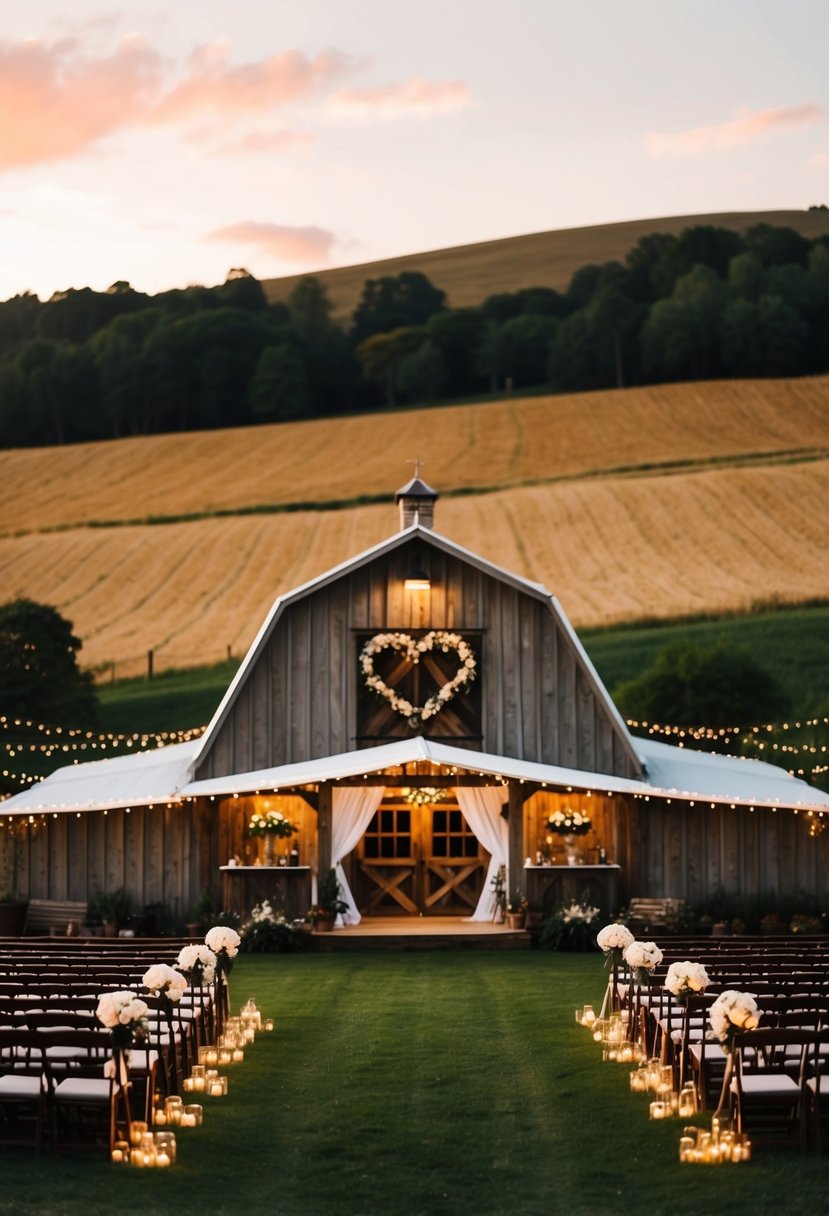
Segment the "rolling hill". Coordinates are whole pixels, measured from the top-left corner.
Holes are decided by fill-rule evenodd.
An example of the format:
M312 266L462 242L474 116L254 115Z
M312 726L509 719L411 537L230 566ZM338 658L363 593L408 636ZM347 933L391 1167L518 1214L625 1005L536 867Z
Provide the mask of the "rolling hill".
M793 228L810 239L829 232L829 211L734 212L657 218L536 233L434 251L415 253L375 262L315 271L314 275L327 287L333 307L332 316L341 321L348 318L359 300L365 280L410 271L421 271L438 287L447 292L449 305L454 308L479 304L489 295L538 285L564 291L575 271L585 264L621 260L642 237L654 233L678 234L686 228L702 224L727 228L740 232L760 223ZM268 280L263 283L269 301L284 301L304 274Z

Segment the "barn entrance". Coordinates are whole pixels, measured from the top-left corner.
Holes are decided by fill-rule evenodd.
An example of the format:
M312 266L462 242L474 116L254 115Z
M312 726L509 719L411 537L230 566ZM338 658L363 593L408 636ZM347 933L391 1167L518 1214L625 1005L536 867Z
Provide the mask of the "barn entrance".
M472 915L481 893L489 857L472 832L451 790L417 790L389 792L384 798L355 851L356 873L353 885L355 900L363 916L423 916Z

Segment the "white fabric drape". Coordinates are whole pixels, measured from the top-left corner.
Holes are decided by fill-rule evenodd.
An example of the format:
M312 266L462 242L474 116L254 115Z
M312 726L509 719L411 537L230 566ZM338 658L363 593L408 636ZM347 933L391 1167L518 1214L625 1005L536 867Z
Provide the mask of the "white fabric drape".
M459 806L472 831L491 855L483 889L474 913L469 919L473 921L488 921L492 919L494 908L494 894L491 884L501 865L506 866L508 853L508 825L501 815L501 808L506 796L502 788L490 786L484 787L458 786L455 790Z
M385 786L360 786L356 787L335 787L333 791L332 810L332 865L335 869L341 889L341 897L348 905L348 911L338 918L337 923L360 924L361 916L356 906L341 863L343 859L356 845L367 829L384 795Z

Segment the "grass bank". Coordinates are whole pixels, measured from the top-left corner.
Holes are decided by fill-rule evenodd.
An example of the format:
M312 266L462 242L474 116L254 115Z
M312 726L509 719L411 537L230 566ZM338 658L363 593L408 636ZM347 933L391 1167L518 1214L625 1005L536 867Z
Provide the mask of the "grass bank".
M672 642L681 639L701 645L711 645L724 637L731 645L745 647L779 682L789 695L793 718L829 713L829 605L762 611L746 615L696 620L681 623L633 625L611 630L583 631L580 636L607 687L612 691L620 682L633 678L649 667L659 652Z
M706 645L724 636L736 645L745 646L778 679L791 698L793 717L807 717L817 712L829 713L829 605L763 612L746 615L668 624L632 626L603 631L582 631L580 637L609 690L646 669L664 646L681 637ZM103 730L123 733L185 729L207 723L218 705L239 665L235 661L212 666L165 672L150 681L140 678L99 685Z
M274 1036L261 1036L244 1064L230 1073L230 1098L207 1108L204 1129L180 1137L179 1165L167 1175L117 1170L98 1160L0 1150L3 1185L0 1210L6 1216L95 1216L112 1213L230 1216L456 1216L460 1211L482 1216L687 1216L726 1211L732 1216L752 1216L775 1207L789 1216L813 1216L826 1185L823 1161L786 1150L760 1150L749 1166L709 1170L678 1166L679 1123L648 1124L646 1097L629 1094L626 1069L600 1063L594 1044L571 1018L575 1004L600 999L604 976L600 956L450 953L243 958L232 976L234 1004L255 993L261 1007L278 1019Z

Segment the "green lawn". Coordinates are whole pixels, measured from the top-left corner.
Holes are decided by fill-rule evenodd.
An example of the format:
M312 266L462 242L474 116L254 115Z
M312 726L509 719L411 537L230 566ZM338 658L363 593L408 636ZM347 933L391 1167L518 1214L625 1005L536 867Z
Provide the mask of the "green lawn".
M261 1035L243 1065L230 1070L230 1097L206 1109L205 1128L179 1135L179 1164L165 1175L118 1169L100 1161L3 1150L0 1212L16 1216L95 1216L99 1213L315 1216L623 1216L755 1215L775 1208L788 1216L813 1216L824 1200L826 1169L820 1159L788 1150L759 1150L750 1165L714 1168L678 1166L679 1123L649 1124L646 1097L629 1094L626 1068L601 1064L595 1044L572 1020L575 1004L601 998L604 976L601 957L535 953L417 953L243 957L231 978L234 1005L255 994L261 1008L278 1019L274 1035Z

